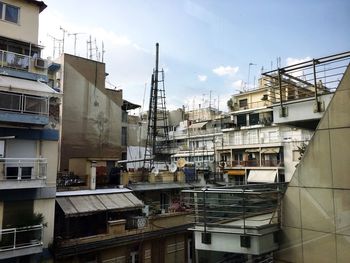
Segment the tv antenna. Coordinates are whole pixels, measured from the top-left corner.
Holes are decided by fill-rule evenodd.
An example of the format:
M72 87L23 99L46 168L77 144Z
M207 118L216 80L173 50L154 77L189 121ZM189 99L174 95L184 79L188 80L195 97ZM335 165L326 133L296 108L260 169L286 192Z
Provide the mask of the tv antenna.
M49 34L46 35L49 37L53 40L53 58L55 58L56 42L58 42L58 50L60 54L61 44L62 40L55 37Z
M68 33L68 38L70 36L74 36L74 55L76 55L76 49L77 35L83 34L87 34L85 33L80 32L76 32L74 33Z
M68 31L60 26L60 30L61 30L63 35L62 36L62 53L64 53L64 49L65 39L65 34L69 32Z

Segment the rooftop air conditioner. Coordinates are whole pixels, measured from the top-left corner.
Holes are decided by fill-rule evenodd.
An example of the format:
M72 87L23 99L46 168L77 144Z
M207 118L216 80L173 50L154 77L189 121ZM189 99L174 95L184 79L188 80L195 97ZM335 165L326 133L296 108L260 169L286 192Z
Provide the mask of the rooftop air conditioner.
M45 60L41 58L36 58L35 61L35 66L36 68L45 69L47 68L47 65L46 60Z

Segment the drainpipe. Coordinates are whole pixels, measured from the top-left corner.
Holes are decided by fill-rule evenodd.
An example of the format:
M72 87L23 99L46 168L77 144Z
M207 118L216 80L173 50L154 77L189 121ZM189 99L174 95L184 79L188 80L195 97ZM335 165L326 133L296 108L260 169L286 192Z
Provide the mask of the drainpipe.
M90 176L90 190L95 190L96 188L96 161L92 161L91 163Z

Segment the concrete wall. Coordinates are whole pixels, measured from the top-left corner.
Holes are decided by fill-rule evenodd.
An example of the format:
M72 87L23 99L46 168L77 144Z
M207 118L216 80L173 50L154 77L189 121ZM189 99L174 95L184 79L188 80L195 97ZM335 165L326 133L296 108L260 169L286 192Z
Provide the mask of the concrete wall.
M293 102L285 103L283 104L287 109L287 117L280 117L280 107L274 107L273 110L274 123L285 123L297 121L301 121L319 119L323 116L323 112L313 112L315 101L313 97L308 99L301 100ZM328 106L333 94L326 94L319 97L319 102L321 102L324 109Z
M282 213L282 233L280 249L276 254L278 262L349 262L350 256L350 180L349 176L350 164L350 68L348 67L339 86L312 139L306 151L293 176L283 200Z
M19 15L19 23L17 24L9 22L2 20L0 20L1 35L10 38L26 42L30 42L38 45L39 14L39 7L33 4L29 4L27 1L9 0L2 0L1 2L9 4L20 8Z
M61 80L63 89L62 118L61 153L61 157L60 170L68 169L68 162L69 158L92 157L96 158L101 157L114 159L121 158L121 110L122 100L120 92L108 91L105 88L105 64L87 59L65 54L61 62L63 73Z

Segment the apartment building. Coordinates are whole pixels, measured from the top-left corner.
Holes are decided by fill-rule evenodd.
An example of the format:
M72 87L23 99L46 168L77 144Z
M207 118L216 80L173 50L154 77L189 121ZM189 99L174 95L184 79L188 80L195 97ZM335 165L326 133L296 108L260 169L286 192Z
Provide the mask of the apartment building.
M56 181L58 158L58 147L60 118L59 111L59 105L61 97L61 92L54 76L60 65L41 58L41 47L38 43L38 27L39 15L47 6L41 1L30 1L6 0L0 2L0 138L0 233L1 237L0 246L0 259L9 262L27 262L50 261L50 254L47 249L53 240Z
M233 123L230 128L222 129L222 141L219 141L216 146L218 165L218 172L224 173L226 182L235 184L258 183L289 182L296 166L299 161L300 153L301 149L306 145L312 136L313 132L312 128L294 127L274 123L274 114L272 105L275 101L273 89L263 86L257 89L243 92L233 95L229 102L231 110L229 114ZM265 83L263 78L259 82L262 86Z

